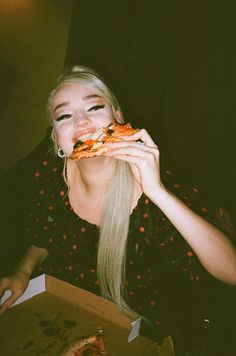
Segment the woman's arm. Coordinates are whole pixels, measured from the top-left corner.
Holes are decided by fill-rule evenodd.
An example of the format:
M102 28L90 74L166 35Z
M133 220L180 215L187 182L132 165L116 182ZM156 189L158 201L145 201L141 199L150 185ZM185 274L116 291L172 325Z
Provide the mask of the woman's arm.
M163 212L192 248L207 271L215 277L229 284L236 285L236 249L224 233L198 215L189 208L178 198L164 187L163 186L154 192L153 191L152 200Z
M0 309L0 315L4 312L23 294L26 289L28 285L29 280L35 268L39 266L48 256L48 253L46 249L34 246L30 246L27 250L25 254L20 262L14 269L11 275L7 277L2 278L0 282L0 296L2 296L4 292L8 289L11 291L11 295L3 304Z
M136 179L140 185L144 194L155 204L159 207L188 243L194 251L203 265L210 274L228 284L236 285L236 249L225 234L199 216L185 205L183 202L166 189L161 180L159 164L159 149L145 129L143 129L131 136L122 136L125 141L107 144L105 145L110 148L106 155L129 162L133 173Z

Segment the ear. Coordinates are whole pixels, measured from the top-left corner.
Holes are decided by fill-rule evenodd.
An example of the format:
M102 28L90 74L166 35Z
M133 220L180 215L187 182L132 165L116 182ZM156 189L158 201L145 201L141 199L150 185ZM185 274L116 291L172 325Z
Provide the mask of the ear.
M52 126L51 137L51 138L55 145L56 143L57 145L57 139L55 131L53 127Z
M59 148L57 140L57 138L54 128L52 128L51 135L51 139L54 145L55 152L57 152L58 148Z
M122 114L118 109L115 113L115 118L118 123L124 123L124 119Z

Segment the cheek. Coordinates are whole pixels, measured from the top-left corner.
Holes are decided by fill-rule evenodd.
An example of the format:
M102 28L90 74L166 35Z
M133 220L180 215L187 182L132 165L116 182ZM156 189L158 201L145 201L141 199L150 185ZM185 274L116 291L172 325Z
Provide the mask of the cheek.
M61 137L66 137L68 134L68 130L67 125L63 124L57 125L58 124L54 124L54 129L55 135L58 140L60 140Z
M61 147L65 154L69 154L72 152L73 144L70 140L71 136L69 133L69 129L65 126L67 125L62 125L59 127L55 125L54 128L55 136L57 144Z
M105 127L109 125L111 122L112 124L112 117L108 119L103 121L102 126Z
M109 111L105 114L107 115L104 115L103 122L103 126L106 126L111 123L114 117L113 113L111 112L113 111Z

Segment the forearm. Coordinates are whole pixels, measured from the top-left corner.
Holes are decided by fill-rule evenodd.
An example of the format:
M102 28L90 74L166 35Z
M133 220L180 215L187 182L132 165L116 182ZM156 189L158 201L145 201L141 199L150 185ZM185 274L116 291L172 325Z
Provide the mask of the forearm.
M38 267L48 256L48 253L46 249L37 247L35 246L30 246L21 260L14 269L14 271L18 271L22 272L28 276L29 278L33 272L37 266Z
M165 188L163 187L156 191L155 198L153 201L163 212L192 248L207 271L217 278L229 284L236 284L236 250L228 238L219 230L187 207L183 202Z
M0 281L0 297L8 288L11 292L11 294L0 307L0 314L4 313L11 305L13 305L16 300L23 294L27 287L32 273L36 267L40 265L47 257L49 253L45 249L39 248L35 246L30 246L27 250L25 254L19 263L14 269L11 275L7 277L2 278Z

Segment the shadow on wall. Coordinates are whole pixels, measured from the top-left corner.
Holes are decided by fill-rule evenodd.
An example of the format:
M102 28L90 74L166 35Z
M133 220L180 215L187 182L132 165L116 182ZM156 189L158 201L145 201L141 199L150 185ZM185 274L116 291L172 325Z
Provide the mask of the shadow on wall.
M14 69L6 62L4 58L0 58L0 79L1 83L0 92L0 115L1 115L10 99L17 79L16 73Z

